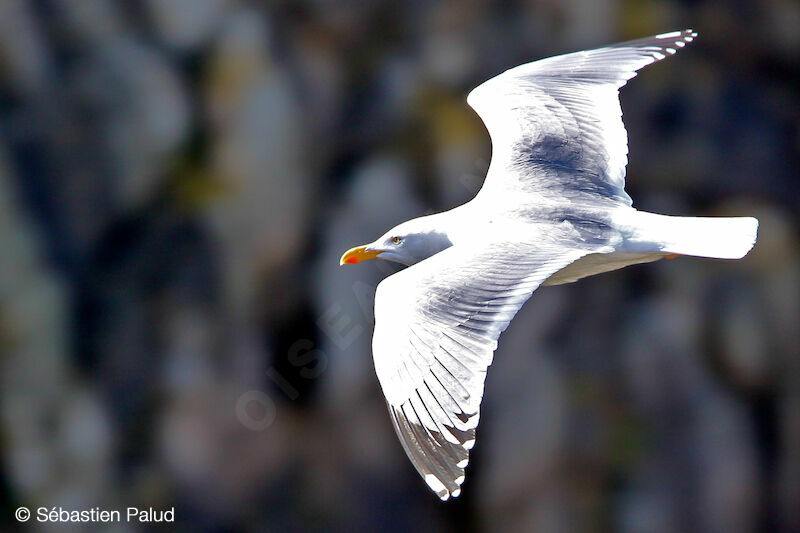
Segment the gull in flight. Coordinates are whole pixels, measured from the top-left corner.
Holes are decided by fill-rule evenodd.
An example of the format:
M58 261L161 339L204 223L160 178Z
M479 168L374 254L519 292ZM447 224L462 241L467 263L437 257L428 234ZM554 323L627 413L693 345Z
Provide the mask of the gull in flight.
M618 92L642 68L675 53L696 37L695 31L685 30L540 60L513 68L481 84L468 95L467 102L482 119L492 139L493 155L483 187L472 201L451 210L403 222L370 244L349 249L341 258L341 264L351 264L377 257L410 266L380 282L376 292L373 354L376 373L388 405L390 418L405 451L424 481L443 500L459 495L476 435L485 377L500 336L523 304L540 285L557 285L631 265L679 255L732 259L742 258L754 246L759 222L753 218L708 218L667 216L636 210L623 187L628 148Z

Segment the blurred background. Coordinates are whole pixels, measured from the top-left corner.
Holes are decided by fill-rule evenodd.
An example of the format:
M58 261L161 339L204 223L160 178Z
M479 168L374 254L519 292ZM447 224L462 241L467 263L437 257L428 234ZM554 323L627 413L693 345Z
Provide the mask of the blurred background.
M19 505L76 508L175 507L175 531L381 531L694 532L800 531L800 181L800 3L792 0L739 1L589 0L487 1L1 0L0 16L0 529L17 530L13 512ZM462 497L444 505L424 486L395 438L373 370L370 347L374 286L395 269L380 261L340 269L337 258L349 247L372 240L399 221L462 204L479 189L490 157L489 136L464 99L471 87L508 68L538 58L689 27L701 36L674 58L644 70L621 94L631 146L627 186L638 208L670 214L749 215L761 218L759 242L747 259L735 262L683 258L635 267L537 292L503 337L487 382L482 421ZM33 530L62 530L30 521ZM136 531L118 523L104 529Z

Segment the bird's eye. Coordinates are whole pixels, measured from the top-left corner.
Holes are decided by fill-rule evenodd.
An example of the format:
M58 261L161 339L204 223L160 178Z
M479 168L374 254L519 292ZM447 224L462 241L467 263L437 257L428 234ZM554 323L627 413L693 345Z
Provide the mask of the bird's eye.
M402 238L398 236L395 236L391 238L391 241L395 244L399 244L402 242Z

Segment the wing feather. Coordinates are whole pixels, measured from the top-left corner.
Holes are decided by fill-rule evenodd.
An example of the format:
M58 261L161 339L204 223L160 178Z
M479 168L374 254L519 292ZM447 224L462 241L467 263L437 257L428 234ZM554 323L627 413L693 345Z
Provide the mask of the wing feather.
M547 201L595 206L633 205L624 189L628 147L618 93L620 88L642 68L673 54L698 35L690 29L617 44L602 48L557 56L518 66L483 83L468 95L467 101L484 121L492 139L493 156L484 186L478 197L489 198L512 191L537 196L540 204ZM517 195L519 203L529 203L532 199Z
M499 336L531 294L547 277L591 251L539 244L502 242L477 244L467 247L455 246L384 280L376 291L375 310L376 321L373 348L376 372L387 400L392 422L405 451L427 484L443 499L458 495L475 438L486 371L492 360Z

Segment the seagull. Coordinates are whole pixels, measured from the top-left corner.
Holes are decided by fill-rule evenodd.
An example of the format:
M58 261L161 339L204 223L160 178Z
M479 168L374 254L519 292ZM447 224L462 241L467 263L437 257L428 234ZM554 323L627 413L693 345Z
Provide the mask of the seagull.
M472 200L449 211L416 218L397 225L372 243L350 249L341 256L341 265L377 258L409 266L383 280L376 289L373 347L374 364L395 431L408 457L431 490L443 500L460 495L470 452L475 442L485 378L500 336L521 307L540 285L557 285L631 265L679 256L739 259L748 253L756 241L758 220L748 217L683 217L654 214L635 209L624 185L628 149L618 90L642 68L674 54L698 35L690 29L544 59L515 67L487 81L470 92L466 101L484 121L492 142L493 156L482 188Z

